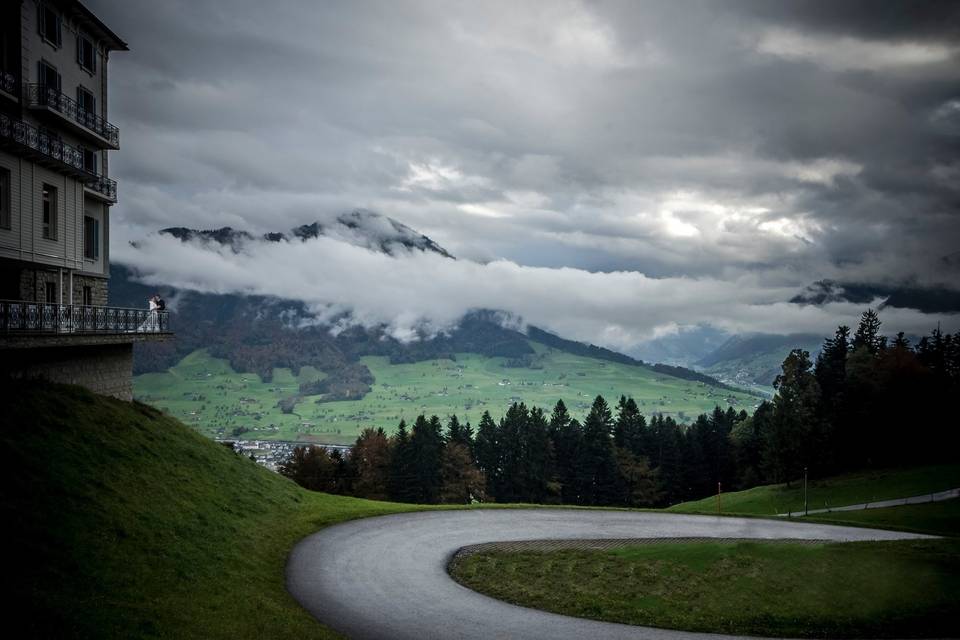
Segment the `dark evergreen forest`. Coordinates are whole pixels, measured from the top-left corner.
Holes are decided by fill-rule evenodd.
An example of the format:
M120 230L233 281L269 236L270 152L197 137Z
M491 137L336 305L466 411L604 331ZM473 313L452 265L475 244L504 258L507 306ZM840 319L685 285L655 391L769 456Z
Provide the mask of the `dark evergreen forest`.
M561 399L548 415L543 409L514 403L497 421L487 411L475 427L450 415L445 424L436 416L419 416L412 426L402 422L392 437L380 429L363 431L348 457L319 447L299 447L280 472L310 489L375 499L422 503L512 502L647 507L663 506L763 484L796 481L807 470L812 478L863 469L955 461L959 454L954 404L960 390L960 335L944 334L938 329L912 346L902 332L891 340L883 336L876 312L867 310L853 335L849 327L840 326L813 363L807 351L795 349L786 357L775 383L776 395L751 414L718 407L686 426L662 415L643 416L632 398L621 396L613 408L599 395L582 423L571 417Z

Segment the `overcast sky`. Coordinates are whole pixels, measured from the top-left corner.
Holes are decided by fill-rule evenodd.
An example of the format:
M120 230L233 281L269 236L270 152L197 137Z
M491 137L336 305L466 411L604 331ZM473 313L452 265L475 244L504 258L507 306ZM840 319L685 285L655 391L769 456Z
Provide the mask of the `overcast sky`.
M446 324L461 310L502 300L505 309L580 338L623 348L673 327L705 321L734 330L825 330L858 312L851 309L804 310L784 302L804 286L821 277L862 281L918 280L960 287L960 4L953 2L562 2L359 2L216 0L87 0L87 4L131 46L110 58L110 120L121 127L121 151L111 154L111 169L121 186L111 228L114 258L151 267L148 278L216 290L291 277L272 250L254 251L245 262L223 255L217 265L186 255L176 267L141 253L164 243L145 242L139 255L124 244L164 226L245 228L257 232L286 229L361 206L418 228L461 259L441 292L423 283L444 267L413 257L386 262L320 245L297 259L306 278L295 294L315 304L374 312L377 301L356 299L357 287L379 292L387 281L414 301L402 313ZM568 314L550 302L576 287L590 288L590 309ZM957 319L898 315L887 320L912 331ZM323 272L350 279L348 290L313 285ZM462 294L481 280L490 291L479 297ZM372 315L395 322L394 307ZM619 292L629 303L608 302Z

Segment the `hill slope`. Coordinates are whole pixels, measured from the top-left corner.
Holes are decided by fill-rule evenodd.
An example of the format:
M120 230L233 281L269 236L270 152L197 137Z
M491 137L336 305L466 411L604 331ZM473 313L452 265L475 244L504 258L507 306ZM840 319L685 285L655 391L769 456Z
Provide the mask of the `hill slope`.
M314 367L304 366L295 373L289 368L274 369L268 380L252 372L236 372L227 361L213 357L209 351L197 350L166 372L144 374L134 378L135 397L161 408L211 437L313 441L335 444L351 444L364 426L379 426L392 433L401 419L411 422L418 414L455 415L476 425L485 409L497 420L511 403L520 401L549 410L562 398L575 418L582 419L596 395L603 395L613 404L621 394L633 396L646 416L658 412L688 421L718 405L751 410L760 399L700 382L676 378L646 367L571 354L532 341L522 343L532 352L520 358L493 357L474 353L454 353L445 358L406 363L393 363L385 356L363 356L358 363L372 376L366 382L356 378L344 387Z
M889 469L859 472L810 481L808 488L809 509L818 509L922 495L960 487L960 464L899 469ZM771 516L781 513L802 511L804 505L802 480L789 485L764 485L741 491L722 494L721 504L723 513ZM717 502L715 497L675 505L668 510L685 513L717 513Z
M808 351L814 359L821 349L824 337L813 334L745 334L732 336L716 349L700 359L695 363L706 373L724 382L748 388L753 386L764 387L771 387L776 376L780 374L782 363L791 350L800 348Z
M300 608L284 590L284 568L288 551L297 540L325 525L352 518L408 510L408 506L311 493L208 440L150 407L102 398L79 388L47 384L4 382L1 398L7 416L1 439L6 456L2 518L13 525L8 536L13 566L6 583L16 586L5 623L25 637L90 638L323 638L335 637Z

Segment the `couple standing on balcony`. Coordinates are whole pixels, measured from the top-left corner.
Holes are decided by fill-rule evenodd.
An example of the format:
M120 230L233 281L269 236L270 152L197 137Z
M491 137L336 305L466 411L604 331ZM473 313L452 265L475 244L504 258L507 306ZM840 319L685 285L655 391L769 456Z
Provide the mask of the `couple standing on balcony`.
M147 317L138 329L141 331L163 331L163 316L160 312L165 311L166 307L165 301L157 294L148 299L149 312Z

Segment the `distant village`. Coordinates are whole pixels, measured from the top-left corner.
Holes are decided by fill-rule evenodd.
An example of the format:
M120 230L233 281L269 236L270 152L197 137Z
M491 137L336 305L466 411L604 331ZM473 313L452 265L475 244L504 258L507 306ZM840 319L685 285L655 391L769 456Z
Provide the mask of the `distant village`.
M226 446L232 446L233 450L241 455L250 457L259 464L273 471L278 471L279 466L288 460L293 454L295 447L314 446L325 448L329 451L338 450L346 456L352 447L345 445L320 444L311 442L272 440L245 440L217 439L218 442Z

